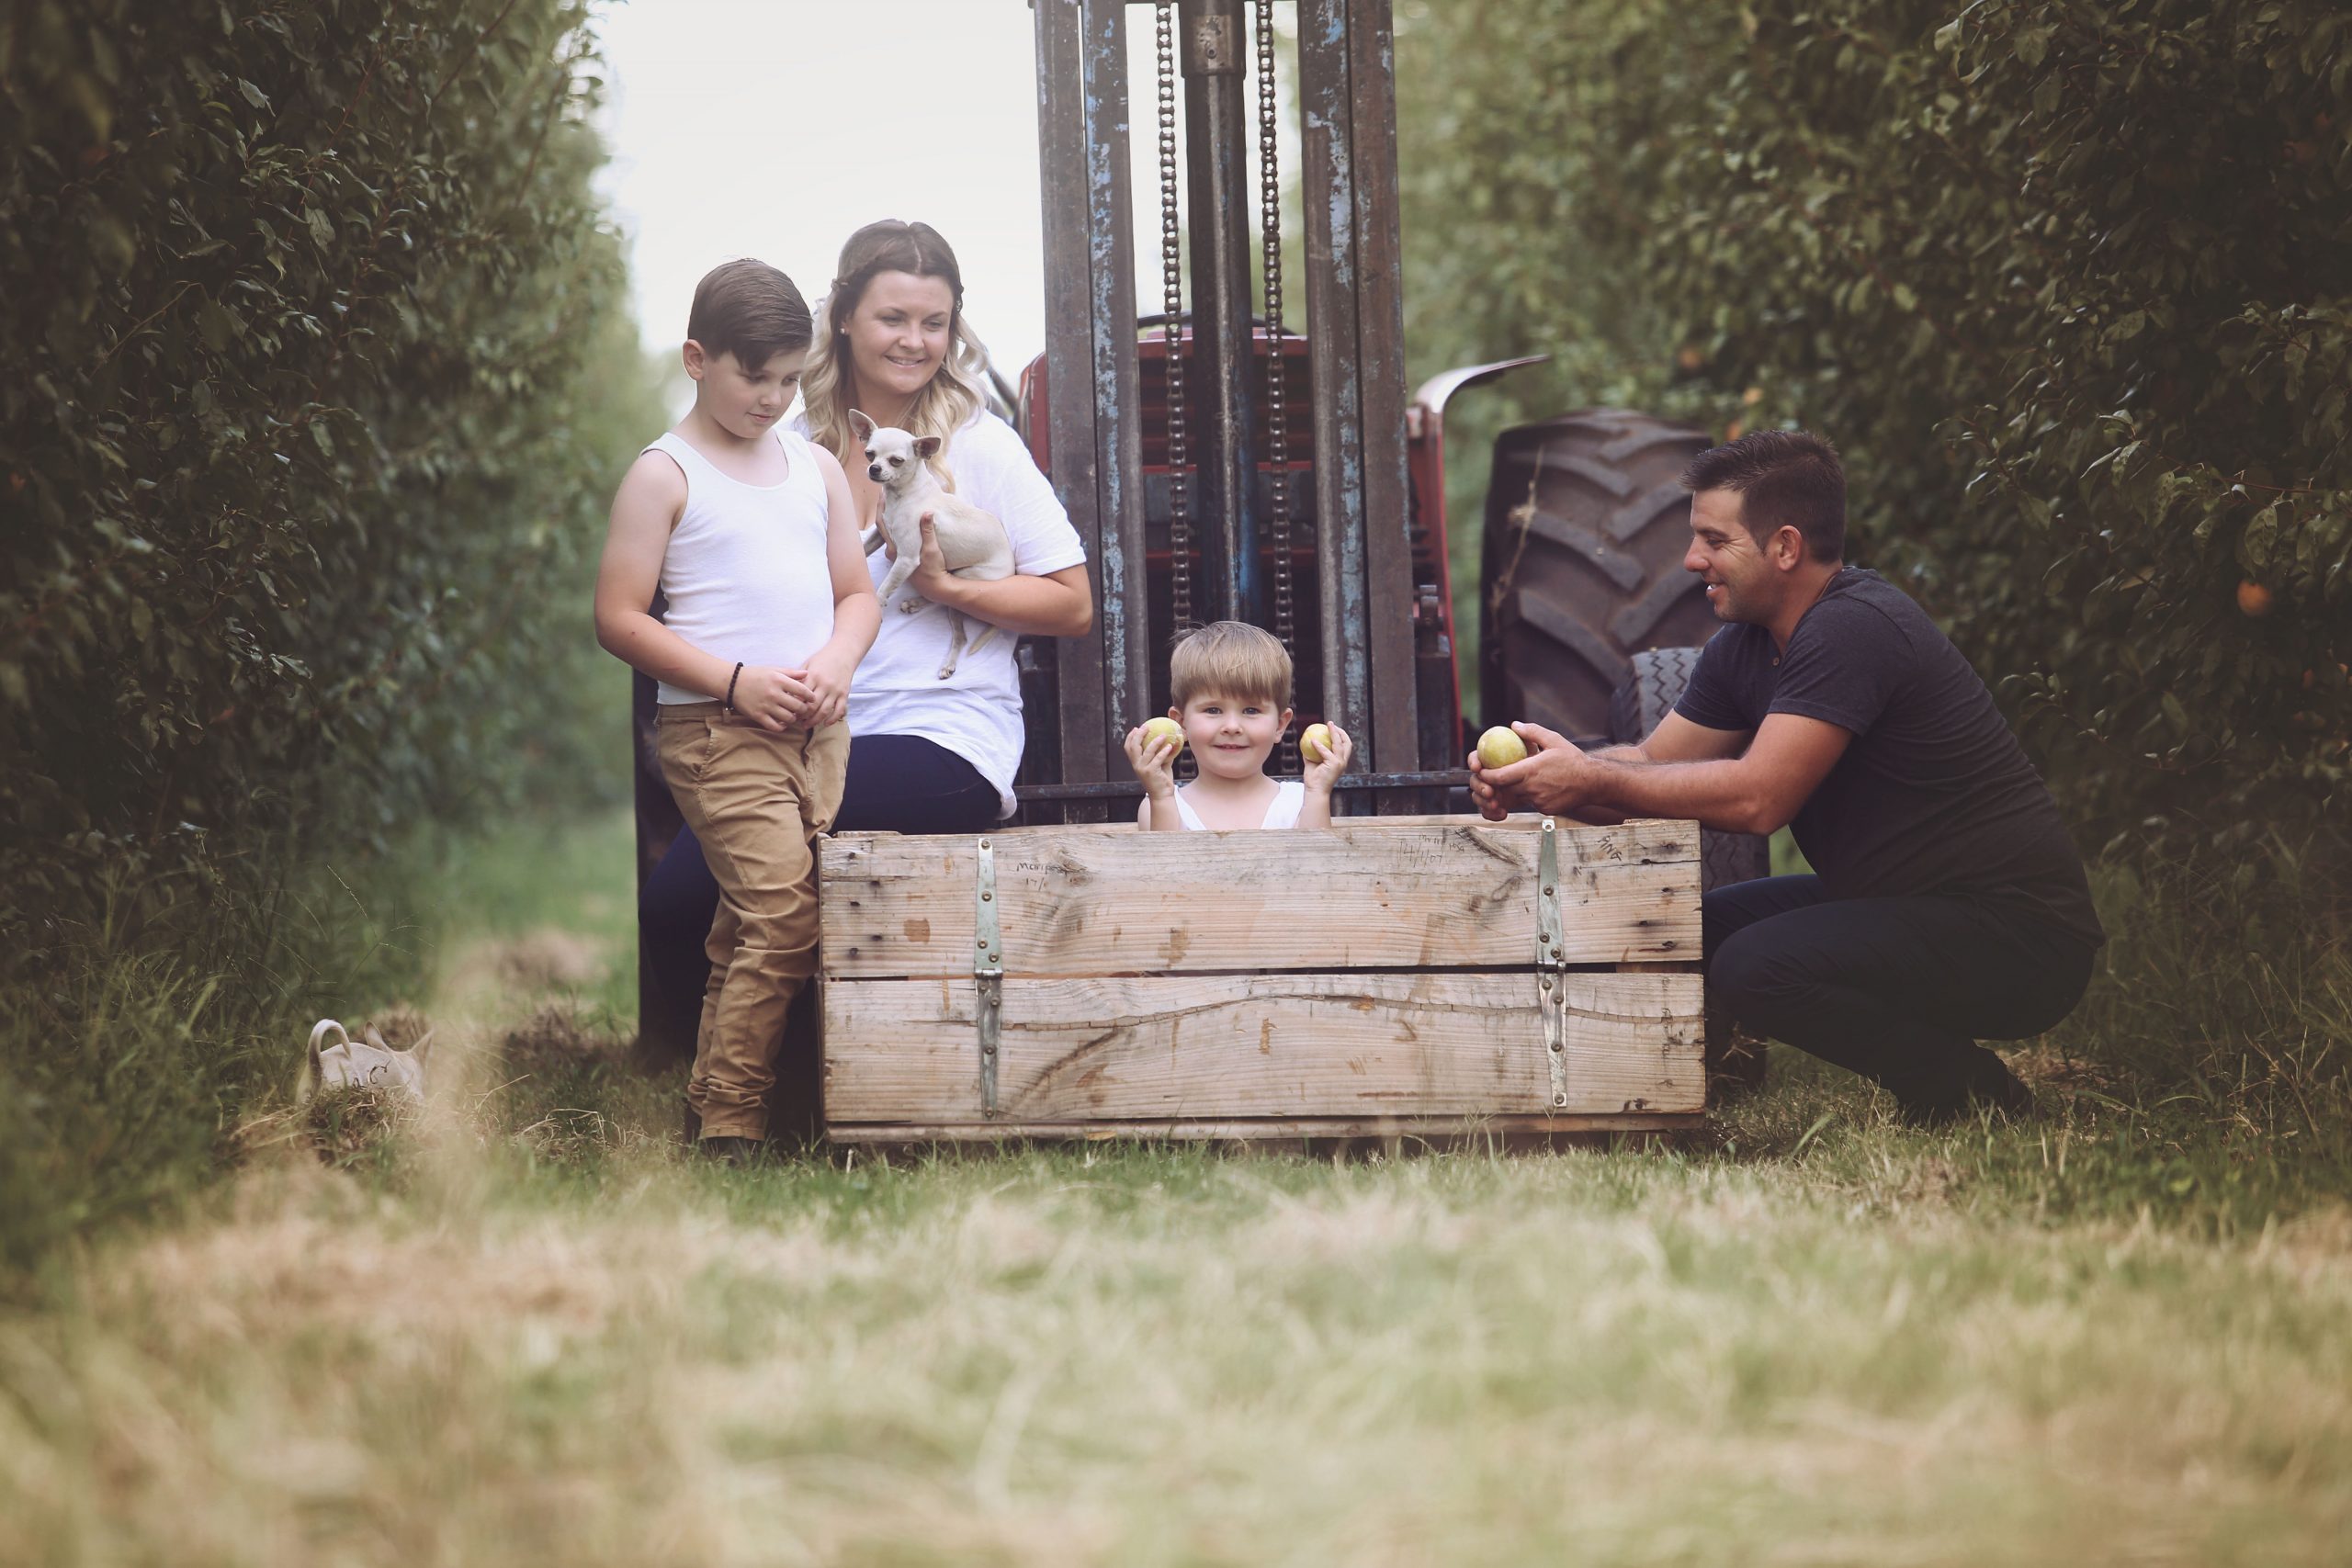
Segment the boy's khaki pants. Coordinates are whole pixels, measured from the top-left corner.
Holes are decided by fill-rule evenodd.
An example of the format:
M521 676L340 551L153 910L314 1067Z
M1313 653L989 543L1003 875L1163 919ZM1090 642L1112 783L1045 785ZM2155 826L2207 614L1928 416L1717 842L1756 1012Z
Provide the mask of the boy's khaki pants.
M814 840L829 829L841 803L849 744L845 725L773 732L714 702L662 705L656 725L663 775L720 888L720 903L706 947L712 964L687 1096L704 1137L763 1137L786 1016L792 1000L815 970L819 929Z

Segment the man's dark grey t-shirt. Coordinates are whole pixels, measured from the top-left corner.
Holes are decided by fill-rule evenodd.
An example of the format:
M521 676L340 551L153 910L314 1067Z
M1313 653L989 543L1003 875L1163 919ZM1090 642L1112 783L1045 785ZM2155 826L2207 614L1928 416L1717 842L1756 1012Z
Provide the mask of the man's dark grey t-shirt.
M1834 897L1945 895L1993 905L2094 947L2104 941L2080 861L2052 799L1970 664L1914 601L1874 571L1848 567L1832 579L1780 651L1761 625L1727 625L1708 642L1676 710L1691 722L1717 730L1754 731L1770 713L1790 713L1831 723L1851 733L1853 740L1792 822L1793 837Z

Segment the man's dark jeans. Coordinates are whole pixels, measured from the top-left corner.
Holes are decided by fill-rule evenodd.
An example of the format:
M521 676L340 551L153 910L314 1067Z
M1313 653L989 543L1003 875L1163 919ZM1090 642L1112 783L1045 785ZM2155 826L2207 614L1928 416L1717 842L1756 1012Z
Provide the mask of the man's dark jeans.
M1882 1084L1912 1116L1950 1111L2007 1079L2007 1067L1975 1041L2024 1039L2047 1030L2070 1013L2086 987L2095 951L2044 927L1962 899L1928 897L1831 899L1814 875L1767 878L1720 887L1703 896L1704 949L1709 998L1752 1032L1793 1045Z

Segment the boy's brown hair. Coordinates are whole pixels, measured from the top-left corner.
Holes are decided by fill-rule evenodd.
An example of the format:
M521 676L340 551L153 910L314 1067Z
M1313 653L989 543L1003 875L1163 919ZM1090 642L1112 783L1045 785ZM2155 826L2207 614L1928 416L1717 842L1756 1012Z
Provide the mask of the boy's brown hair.
M1170 662L1170 694L1172 705L1182 709L1196 697L1211 694L1261 701L1277 708L1289 706L1293 678L1293 660L1279 640L1262 629L1240 621L1214 622L1182 636L1173 648Z
M741 367L755 372L778 354L808 348L814 333L810 312L800 292L786 275L770 265L748 257L721 265L705 275L697 286L690 310L687 335L711 358L731 352Z

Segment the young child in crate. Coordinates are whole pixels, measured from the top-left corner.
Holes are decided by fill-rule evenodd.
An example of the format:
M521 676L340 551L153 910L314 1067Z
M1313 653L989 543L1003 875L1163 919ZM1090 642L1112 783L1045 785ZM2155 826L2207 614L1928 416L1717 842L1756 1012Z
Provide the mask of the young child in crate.
M1351 738L1335 725L1321 757L1306 763L1303 780L1277 782L1264 774L1265 762L1291 723L1292 660L1278 639L1256 626L1220 620L1183 636L1171 653L1170 718L1181 730L1182 741L1164 726L1136 728L1124 739L1127 757L1148 793L1137 819L1148 830L1329 828L1332 790L1353 751ZM1180 788L1172 775L1176 759L1187 746L1197 759L1198 777Z
M802 295L780 270L744 259L713 269L695 289L682 359L696 388L692 410L639 454L616 495L595 592L595 623L601 646L659 682L658 744L665 781L706 852L721 894L706 947L712 963L687 1093L704 1154L737 1164L753 1155L765 1133L767 1098L788 1005L813 972L819 928L813 840L828 829L841 803L849 736L842 720L853 673L876 636L880 614L859 541L846 479L836 458L778 425L794 400L813 327ZM666 624L648 613L657 587L667 598Z

